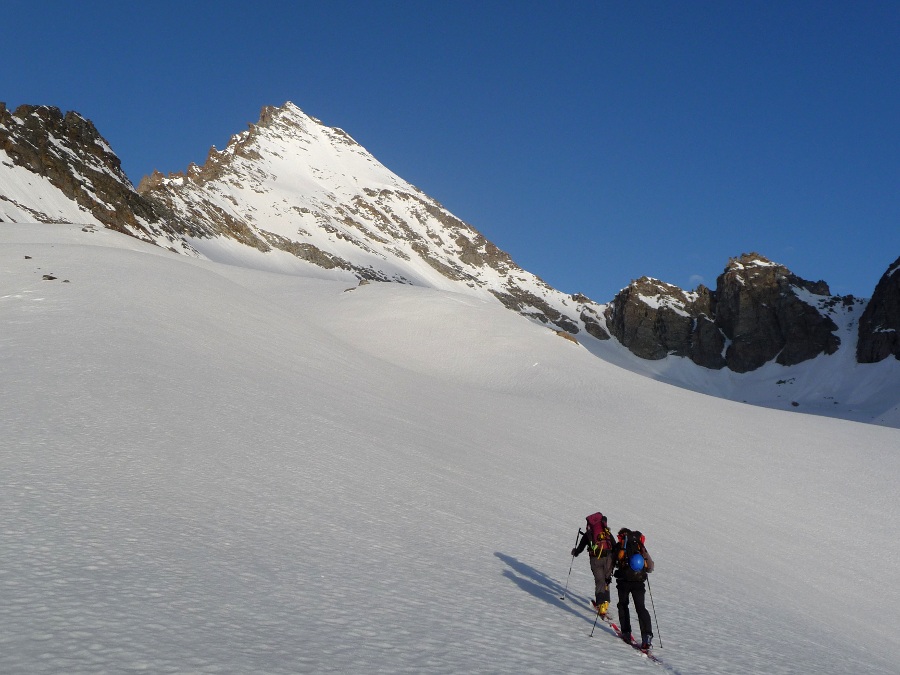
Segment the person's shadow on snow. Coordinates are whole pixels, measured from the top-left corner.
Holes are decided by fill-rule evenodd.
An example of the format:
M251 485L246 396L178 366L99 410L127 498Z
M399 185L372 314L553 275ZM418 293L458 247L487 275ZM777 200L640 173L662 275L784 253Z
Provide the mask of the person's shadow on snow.
M566 600L562 600L565 590L563 584L531 566L511 556L496 551L495 556L509 567L503 570L502 575L514 583L527 593L554 606L573 614L592 624L594 620L593 612L589 618L579 611L589 605L589 598L573 593L570 589L566 594Z

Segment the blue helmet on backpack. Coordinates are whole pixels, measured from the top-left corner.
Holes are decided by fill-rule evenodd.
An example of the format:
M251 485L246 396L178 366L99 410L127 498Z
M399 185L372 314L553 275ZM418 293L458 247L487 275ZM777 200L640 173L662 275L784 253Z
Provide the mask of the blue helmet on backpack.
M645 562L644 556L639 553L634 553L629 559L629 565L632 570L636 572L640 572L644 568Z

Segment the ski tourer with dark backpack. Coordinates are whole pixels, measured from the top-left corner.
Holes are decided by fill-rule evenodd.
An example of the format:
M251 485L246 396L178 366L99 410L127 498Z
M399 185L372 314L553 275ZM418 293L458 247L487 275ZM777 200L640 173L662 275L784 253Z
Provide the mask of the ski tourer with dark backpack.
M613 552L616 565L615 577L618 596L617 606L620 623L622 639L630 643L632 639L629 606L629 596L633 599L639 622L641 633L641 649L646 650L650 649L653 636L651 620L645 605L645 595L646 591L644 583L647 579L647 574L653 572L654 564L645 546L645 536L640 532L622 528L618 534L618 539Z

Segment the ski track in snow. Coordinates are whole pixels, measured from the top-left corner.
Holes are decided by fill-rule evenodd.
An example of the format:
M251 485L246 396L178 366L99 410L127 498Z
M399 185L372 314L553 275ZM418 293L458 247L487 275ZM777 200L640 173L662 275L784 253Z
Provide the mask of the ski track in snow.
M404 673L848 673L894 673L900 660L898 575L898 430L750 407L677 389L616 368L516 315L478 299L398 285L371 284L346 294L344 283L271 274L171 255L111 232L49 226L1 226L0 238L0 425L0 673ZM587 512L607 512L612 526L640 527L658 567L651 579L664 666L649 662L601 626L588 638L594 618L586 603L593 586L585 555L575 560L566 601L561 600L574 536ZM879 541L878 573L864 569L872 550L859 531Z

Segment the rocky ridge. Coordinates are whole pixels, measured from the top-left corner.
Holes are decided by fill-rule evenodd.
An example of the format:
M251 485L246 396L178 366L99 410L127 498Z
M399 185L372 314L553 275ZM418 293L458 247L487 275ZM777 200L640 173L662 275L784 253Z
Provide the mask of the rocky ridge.
M18 167L45 180L78 207L60 211L40 198L16 197L11 189L0 190L0 218L59 223L61 219L79 223L98 224L150 242L183 251L191 249L181 235L192 230L191 224L177 219L161 205L138 194L122 170L121 162L91 121L72 111L64 114L56 107L23 105L11 112L0 102L0 157L5 174Z

